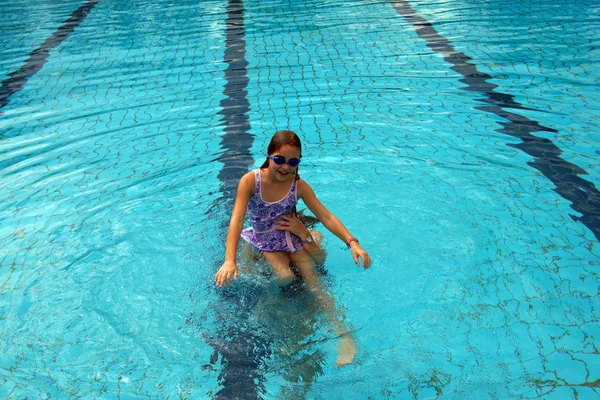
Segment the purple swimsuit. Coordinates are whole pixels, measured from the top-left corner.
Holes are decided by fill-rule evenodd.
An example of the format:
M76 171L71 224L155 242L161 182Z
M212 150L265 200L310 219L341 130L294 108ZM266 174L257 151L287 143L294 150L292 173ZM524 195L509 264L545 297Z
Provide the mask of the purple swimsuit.
M280 251L285 252L295 252L303 249L302 241L299 237L286 230L275 230L276 225L274 221L281 215L285 214L289 215L291 211L297 202L297 179L295 176L291 188L284 198L276 202L267 202L262 199L261 190L261 179L260 170L255 170L255 189L253 194L249 200L247 212L251 227L243 230L240 236L247 242L261 251L272 252Z

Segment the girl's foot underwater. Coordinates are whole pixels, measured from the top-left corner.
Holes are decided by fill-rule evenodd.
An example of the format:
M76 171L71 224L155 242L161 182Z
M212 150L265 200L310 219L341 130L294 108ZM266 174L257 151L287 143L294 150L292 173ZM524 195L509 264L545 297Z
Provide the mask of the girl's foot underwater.
M338 356L336 362L338 368L351 364L353 362L357 352L357 347L355 342L353 338L350 334L344 334L340 339L338 346Z

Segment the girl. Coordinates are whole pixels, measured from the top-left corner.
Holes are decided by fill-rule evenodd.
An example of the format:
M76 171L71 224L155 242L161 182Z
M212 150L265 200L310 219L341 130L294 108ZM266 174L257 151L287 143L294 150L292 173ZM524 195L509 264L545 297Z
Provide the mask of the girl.
M340 344L340 354L337 365L344 365L352 362L356 351L356 346L340 319L335 317L335 309L333 299L327 295L315 269L314 260L304 248L303 244L310 244L315 241L310 233L304 238L291 233L298 230L293 218L288 217L300 198L321 222L328 229L346 243L350 249L354 260L358 266L361 258L363 268L369 268L371 261L366 251L360 247L358 240L352 236L342 223L321 204L308 184L298 176L298 167L301 157L301 141L293 131L284 130L276 133L270 141L267 158L260 169L245 174L240 181L227 237L225 262L215 276L215 282L218 286L229 285L231 278L238 279L238 269L236 263L236 255L240 236L247 242L262 252L263 256L270 265L280 286L284 286L292 282L295 276L290 267L290 260L295 264L306 283L321 302L330 316L339 335L344 335ZM247 210L251 227L241 231Z

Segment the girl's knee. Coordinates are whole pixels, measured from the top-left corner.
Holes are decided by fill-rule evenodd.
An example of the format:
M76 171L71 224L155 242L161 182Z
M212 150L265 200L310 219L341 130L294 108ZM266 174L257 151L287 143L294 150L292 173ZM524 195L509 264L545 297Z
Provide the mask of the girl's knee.
M286 271L282 273L278 273L276 277L276 279L278 286L285 286L290 284L294 281L296 277L292 271L288 268L288 271Z
M274 265L273 270L275 274L278 285L283 286L281 285L286 285L290 283L295 279L295 275L290 268L289 265Z

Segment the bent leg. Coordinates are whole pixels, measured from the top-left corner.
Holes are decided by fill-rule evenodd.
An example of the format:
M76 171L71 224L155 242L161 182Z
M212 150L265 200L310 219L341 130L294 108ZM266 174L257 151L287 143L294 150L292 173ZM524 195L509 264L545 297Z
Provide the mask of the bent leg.
M309 253L305 250L301 250L294 253L291 253L289 257L299 271L302 276L310 289L318 295L323 289L321 281L315 270L315 263L313 259Z
M259 274L260 268L260 262L264 261L262 255L260 251L252 247L249 243L245 242L240 242L240 253L243 259L243 262L239 263L240 272L242 272L245 274Z
M304 244L304 248L314 260L318 265L324 265L327 254L322 246L322 241L323 237L321 233L312 229L310 232L315 242L316 246L311 246Z
M247 261L254 262L258 261L260 258L260 252L252 247L249 243L243 241L240 245L242 253L244 257Z
M315 269L315 263L312 257L305 249L297 252L290 254L290 258L296 265L308 286L320 302L334 327L336 334L340 336L340 342L338 346L338 354L337 363L339 367L352 363L358 350L351 334L344 324L345 317L342 312L336 309L333 297L327 293L323 284Z
M263 252L263 256L272 268L277 280L278 284L281 286L288 284L294 280L295 276L289 266L290 262L290 258L288 254L283 252Z

